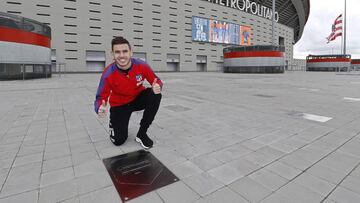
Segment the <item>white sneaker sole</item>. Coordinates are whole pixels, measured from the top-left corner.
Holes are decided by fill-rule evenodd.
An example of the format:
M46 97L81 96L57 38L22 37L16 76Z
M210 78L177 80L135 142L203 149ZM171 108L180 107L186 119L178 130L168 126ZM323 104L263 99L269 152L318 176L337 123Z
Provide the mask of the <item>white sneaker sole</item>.
M143 148L147 149L151 148L149 147L145 146L141 140L141 138L140 140L137 136L135 139L136 142L140 143Z

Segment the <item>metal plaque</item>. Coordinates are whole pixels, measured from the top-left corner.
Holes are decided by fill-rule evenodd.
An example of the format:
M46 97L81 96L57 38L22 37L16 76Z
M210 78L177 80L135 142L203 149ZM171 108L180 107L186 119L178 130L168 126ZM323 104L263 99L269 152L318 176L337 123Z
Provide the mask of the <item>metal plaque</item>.
M122 200L123 201L127 201L159 188L170 184L180 180L157 159L150 152L143 150L137 151L121 155L109 158L103 159L103 162Z

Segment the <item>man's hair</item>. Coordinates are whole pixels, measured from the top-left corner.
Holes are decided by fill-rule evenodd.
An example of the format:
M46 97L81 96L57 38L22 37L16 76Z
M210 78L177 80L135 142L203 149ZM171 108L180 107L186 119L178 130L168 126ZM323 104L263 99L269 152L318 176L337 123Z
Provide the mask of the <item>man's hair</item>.
M128 45L130 50L131 50L131 46L129 42L129 41L124 38L120 36L113 38L111 43L112 45L112 51L114 46L114 45L121 44L126 44Z

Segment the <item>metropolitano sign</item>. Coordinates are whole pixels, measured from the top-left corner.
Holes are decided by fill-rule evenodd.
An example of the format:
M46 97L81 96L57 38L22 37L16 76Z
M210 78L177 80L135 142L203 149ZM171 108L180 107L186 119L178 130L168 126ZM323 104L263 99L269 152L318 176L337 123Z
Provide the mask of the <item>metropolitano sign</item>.
M273 15L272 9L249 0L203 0L205 1L212 2L212 3L221 5L236 9L262 17L272 20L272 13ZM275 11L274 15L276 23L279 19L279 14Z

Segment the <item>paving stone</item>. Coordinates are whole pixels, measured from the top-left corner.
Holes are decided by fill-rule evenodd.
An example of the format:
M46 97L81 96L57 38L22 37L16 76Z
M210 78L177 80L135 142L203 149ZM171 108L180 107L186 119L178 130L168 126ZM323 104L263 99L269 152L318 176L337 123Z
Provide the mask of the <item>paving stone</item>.
M39 203L53 202L57 202L64 201L68 199L72 198L78 195L76 181L75 179L66 181L54 184L40 188Z
M280 162L275 162L271 164L264 168L276 174L289 180L291 180L297 176L298 175L302 173L302 171L287 165Z
M72 163L71 156L67 156L63 157L46 160L43 162L42 171L44 173L45 173L56 170L71 167L72 165Z
M227 187L224 187L205 197L204 202L213 203L217 203L221 202L226 203L248 203L248 201L238 194Z
M304 159L297 155L291 154L284 157L279 160L279 162L280 162L297 169L302 171L307 169L311 167L314 163L311 161Z
M121 202L121 200L114 186L110 186L103 189L97 190L98 191L88 193L84 195L80 196L80 202L89 203L96 203L100 202L113 203L117 203Z
M106 173L107 171L105 166L101 160L89 160L89 161L82 163L74 167L75 175L77 177L93 174L98 173Z
M8 197L2 198L0 198L0 203L24 203L22 202L31 203L37 203L38 201L38 191L36 190L32 190L34 191L25 192L20 194L14 195Z
M105 173L95 173L97 174L85 175L87 176L82 176L76 179L77 185L77 189L79 194L82 195L86 193L92 192L100 189L106 187L113 185L113 183L109 175Z
M347 177L341 184L341 186L356 193L360 195L360 179L359 177L351 176L351 175Z
M285 185L288 181L287 179L280 176L263 168L263 169L257 171L248 176L250 178L258 183L259 183L268 189L272 191L274 191L278 190L281 186Z
M193 202L198 199L200 198L200 196L190 188L181 181L180 181L159 189L157 191L163 201L165 202L184 203Z
M352 140L351 140L339 149L340 152L343 152L353 156L360 157L360 151L358 147L360 143L360 139L354 139Z
M329 196L329 199L331 199L337 202L346 203L360 202L360 195L357 193L355 193L342 187L337 187L334 192Z
M37 154L32 154L27 156L17 157L16 157L12 167L15 167L25 165L31 163L42 162L43 158L43 153L35 153Z
M146 202L157 203L163 203L162 199L159 196L156 192L149 192L151 193L147 193L141 196L136 198L129 201L126 202L128 203L142 203Z
M212 157L224 163L227 163L235 159L237 159L244 155L245 155L253 151L239 144L237 144L232 146L231 146L216 152L212 153Z
M266 188L262 185L247 177L244 177L240 179L229 185L229 189L230 188L238 193L247 200L251 202L258 202L266 197L272 193L272 191Z
M6 169L11 168L11 167L13 163L13 159L0 159L0 169Z
M193 175L202 173L203 171L198 166L193 163L189 161L185 161L185 162L177 164L176 164L169 166L169 168L178 178L182 179Z
M353 170L350 175L356 177L356 178L360 178L360 166L356 167L358 168L355 168L354 172Z
M334 171L328 168L317 165L316 165L312 167L306 172L316 177L320 178L329 182L337 185L346 175L346 173L344 172Z
M244 156L243 158L260 166L265 166L276 160L276 157L275 157L271 155L261 153L261 152L256 151L254 152L253 152Z
M291 199L291 202L297 203L296 202L302 203L305 202L320 202L324 197L317 193L312 191L311 190L292 182L288 183L290 184L287 184L281 188L276 192L283 196L284 196L289 199Z
M359 163L359 158L357 157L352 156L344 154L344 153L335 152L325 158L318 163L318 165L326 167L336 171L344 171L349 172Z
M261 168L262 167L256 164L251 161L249 161L244 158L240 158L240 159L235 160L227 164L230 164L228 165L234 168L242 174L247 175L252 173Z
M79 197L75 197L62 201L58 202L60 203L80 203L80 201Z
M257 150L265 146L267 144L262 143L252 140L247 140L243 142L240 143L244 146L252 150Z
M0 152L0 160L10 159L14 159L16 155L17 151L18 150L12 150L10 151L6 151Z
M187 160L186 159L186 158L180 155L178 152L174 151L171 151L169 152L158 156L157 159L165 165L169 166L173 164L181 163Z
M208 173L212 176L219 180L224 184L227 185L245 176L246 174L242 172L233 166L232 164L228 163L229 164L225 164L213 169L209 170Z
M18 194L36 189L37 189L40 183L40 179L41 163L32 163L30 164L29 164L13 168L10 171L10 173L4 185L0 194L0 198L7 196L9 196L14 194Z
M186 184L203 197L215 191L224 186L221 182L217 180L208 174L209 173L203 172L205 173L195 175L187 178L183 180Z
M87 151L89 152L73 153L71 154L73 163L74 167L75 166L88 161L93 160L98 160L100 159L98 153L95 151Z
M195 164L200 168L205 171L206 171L221 165L223 163L213 157L211 154L206 154L204 155L203 155L193 158L191 161Z
M71 167L67 167L69 168L65 168L41 174L41 180L40 187L45 187L54 184L62 182L69 180L74 179L74 169Z
M303 173L293 181L293 182L303 186L325 197L326 196L332 191L332 189L336 187L336 185L320 178L318 178L308 173Z
M293 198L288 198L276 192L271 194L261 201L261 203L286 203L293 202L292 199Z

